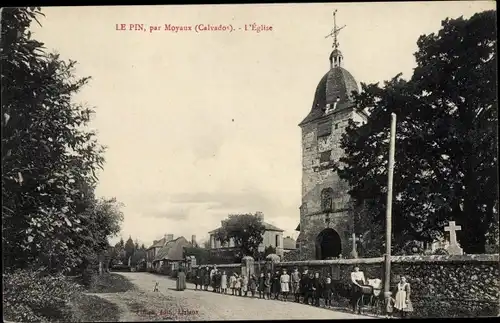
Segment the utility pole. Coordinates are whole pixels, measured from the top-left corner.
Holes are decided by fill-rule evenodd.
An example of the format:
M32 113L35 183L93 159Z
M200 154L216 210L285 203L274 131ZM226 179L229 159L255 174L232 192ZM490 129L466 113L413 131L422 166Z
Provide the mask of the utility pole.
M394 164L396 131L396 114L392 113L391 116L390 141L389 153L388 166L388 189L387 193L386 216L386 242L385 265L384 294L387 300L389 296L390 291L391 265L391 250L392 228L392 205L393 183Z

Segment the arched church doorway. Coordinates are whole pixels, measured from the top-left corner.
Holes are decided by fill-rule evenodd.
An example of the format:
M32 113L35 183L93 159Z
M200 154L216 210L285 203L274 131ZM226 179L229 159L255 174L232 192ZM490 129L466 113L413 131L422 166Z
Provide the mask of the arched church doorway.
M332 257L340 257L342 249L340 236L336 231L330 228L328 228L321 231L318 235L316 239L316 259L323 260Z

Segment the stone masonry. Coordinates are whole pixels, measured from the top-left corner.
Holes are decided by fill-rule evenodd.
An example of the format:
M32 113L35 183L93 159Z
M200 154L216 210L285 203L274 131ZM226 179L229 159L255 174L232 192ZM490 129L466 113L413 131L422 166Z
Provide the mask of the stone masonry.
M337 165L344 152L340 146L341 138L348 124L348 120L363 121L363 117L351 108L340 111L335 111L302 126L302 203L300 215L300 227L303 252L309 253L308 258L315 259L316 238L321 231L328 227L334 229L339 235L341 240L343 257L347 257L353 248L348 240L352 232L352 221L348 211L349 205L348 184L339 178L338 173L330 166ZM331 207L330 212L323 212L321 202L322 191L330 187L333 191ZM325 123L331 128L330 135L318 136L319 127L325 127ZM329 162L321 161L326 159L324 155L328 155ZM330 220L329 225L326 221L327 214Z

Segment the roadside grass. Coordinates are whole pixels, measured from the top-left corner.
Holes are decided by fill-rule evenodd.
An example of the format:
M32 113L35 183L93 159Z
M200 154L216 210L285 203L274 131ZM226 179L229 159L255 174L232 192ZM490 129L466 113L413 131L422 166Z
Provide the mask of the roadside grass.
M105 273L101 275L97 275L93 276L90 285L87 289L87 293L117 293L130 291L137 289L129 280L122 276L118 274L110 273Z
M118 307L114 304L97 296L80 294L72 301L72 322L117 322L120 317L120 312Z
M199 320L199 311L195 309L188 309L182 306L177 298L156 293L148 292L146 293L141 293L124 297L122 299L130 311L138 317L140 321L190 321Z

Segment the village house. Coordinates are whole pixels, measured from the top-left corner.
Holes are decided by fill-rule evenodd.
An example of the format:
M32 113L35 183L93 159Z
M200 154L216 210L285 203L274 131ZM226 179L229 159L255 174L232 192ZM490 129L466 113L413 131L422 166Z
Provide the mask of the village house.
M175 239L173 234L166 234L161 240L155 240L152 245L146 250L146 265L148 271L159 271L162 266L167 262L171 264L177 263L183 260L183 251L185 247L197 246L196 238L193 234L190 242L182 236ZM177 268L177 264L172 266Z
M265 227L265 231L263 235L263 242L259 246L259 251L264 251L266 247L271 247L275 248L277 255L282 256L284 252L284 245L283 230L273 225L263 221L263 224ZM210 238L210 249L226 250L234 248L237 248L233 239L226 243L221 243L215 236L216 232L222 227L220 227L209 232ZM256 212L261 217L262 221L264 218L262 212Z

